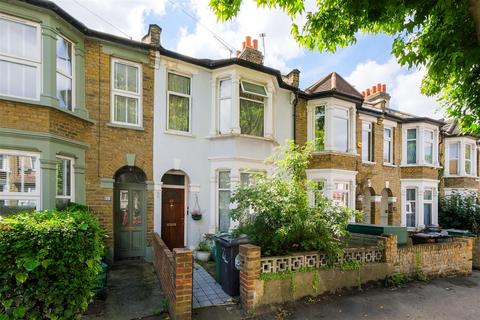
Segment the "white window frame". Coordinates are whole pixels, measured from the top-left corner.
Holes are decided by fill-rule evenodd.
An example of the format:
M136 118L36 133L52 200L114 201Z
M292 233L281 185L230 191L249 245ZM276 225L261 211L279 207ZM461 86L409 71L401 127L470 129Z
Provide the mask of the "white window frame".
M326 123L327 119L326 114L326 105L324 104L320 104L313 107L313 138L315 149L315 151L322 151L325 150L326 130ZM317 122L317 118L316 116L318 107L319 108L323 108L323 114L324 124L323 129L324 133L323 142L324 149L322 150L318 150L316 147L316 143L315 143L317 139L316 132Z
M241 90L238 91L238 124L240 129L240 133L242 136L253 137L262 138L260 137L265 137L266 133L266 129L267 107L267 103L269 99L267 90L265 86L261 84L252 81L244 80L240 80ZM263 104L263 135L259 136L243 133L241 131L241 121L240 117L241 109L241 100L251 101L256 103ZM263 87L267 94L267 95L264 95L249 91L244 90L243 82L249 83ZM261 101L244 97L241 96L243 90L244 94L245 93L263 98L263 101ZM233 87L233 82L232 85Z
M446 164L448 173L450 175L460 176L461 174L460 168L461 158L461 144L460 140L455 142L450 142L446 145L448 145L448 153L447 157L448 161ZM457 168L456 173L450 173L450 161L452 160L457 160ZM457 150L456 157L452 157L450 151L451 151L451 147L452 145L456 145L457 146Z
M432 124L426 123L408 123L402 125L402 151L401 166L422 166L438 168L439 167L438 156L439 132L438 126ZM426 131L433 132L432 161L431 163L425 161L424 138ZM407 149L408 141L416 141L416 163L408 163L408 154ZM416 139L408 139L408 130L416 130Z
M470 143L466 143L464 147L464 167L465 175L470 176L475 176L474 161L474 152L476 152L475 145L474 145ZM470 159L467 159L466 154L467 147L470 147ZM467 162L470 162L470 173L467 172L466 167Z
M392 127L384 127L384 135L383 133L384 139L384 149L385 147L385 142L388 144L389 148L389 161L384 161L386 160L384 156L385 154L385 149L382 155L383 160L384 164L388 164L391 165L394 163L393 154L393 142L394 128ZM390 137L387 137L385 133L385 131L390 131Z
M65 41L70 43L72 52L71 53L71 62L72 74L71 76L62 72L58 70L58 69L56 62L57 57L55 53L56 60L55 58L56 72L57 73L58 73L65 77L69 78L72 82L71 101L71 108L70 112L75 110L76 99L76 83L75 78L76 80L75 63L76 65L75 56L75 43L65 36L61 34L59 34L56 39L61 38L65 40ZM56 90L58 90L58 83L56 83ZM69 110L68 107L65 109Z
M336 201L333 198L333 193L336 192L340 192L347 195L347 202L345 206L347 208L351 207L350 206L351 200L351 193L352 195L350 183L349 181L341 180L334 180L333 183L334 189L333 187L332 194L332 201ZM337 184L342 184L346 185L347 189L339 189L335 187L336 185Z
M419 155L418 148L419 150L418 141L419 132L418 128L407 128L406 131L406 137L405 135L406 144L405 148L406 152L406 163L409 165L413 165L419 163ZM415 162L409 162L408 157L408 142L410 142L411 141L415 141ZM415 130L416 134L415 138L408 138L408 131L410 130Z
M433 188L426 188L424 189L423 200L423 206L422 210L424 210L423 219L424 219L423 223L425 220L425 211L424 209L425 205L425 204L429 204L431 207L431 215L432 213L431 220L431 224L433 221L433 196L434 192ZM426 192L431 192L431 199L426 199Z
M75 175L74 168L75 160L74 158L58 155L55 157L60 160L69 160L70 162L70 184L71 182L70 189L70 196L64 195L58 195L56 189L56 199L70 199L70 203L75 201ZM55 176L56 181L55 182L55 187L57 187L57 173Z
M435 151L435 147L434 143L435 139L434 140L435 134L436 133L432 130L428 129L425 129L424 128L422 137L424 146L423 145L423 150L425 151L425 147L427 143L432 145L432 158L431 162L429 162L427 161L425 152L424 151L423 154L423 160L426 164L433 165L434 161ZM426 133L427 133L431 134L432 138L431 140L426 138Z
M40 153L28 152L13 150L4 149L0 149L0 154L4 154L9 156L32 157L36 157L36 163L31 165L35 167L35 183L36 185L35 192L30 193L26 192L0 192L0 200L26 200L24 201L32 200L36 200L36 209L40 211L41 205L41 190L42 184L40 170Z
M223 169L218 169L216 172L216 195L217 203L216 208L217 214L216 212L217 220L216 222L217 226L217 231L220 231L220 217L221 219L220 210L220 191L230 191L230 198L232 194L232 170L227 168L221 168ZM220 173L222 173L223 172L227 172L229 173L230 181L230 188L220 188ZM230 217L229 228L230 230L232 227L232 220ZM230 205L229 208L231 210Z
M110 102L111 116L111 123L116 124L123 126L141 128L143 125L143 105L142 101L143 85L143 73L141 64L126 60L115 58L111 58L111 72L110 76L111 88ZM117 89L115 87L115 63L123 64L129 66L136 67L138 71L138 75L137 92L133 93L129 91ZM115 121L115 96L122 96L124 97L138 99L137 124L132 124L127 122Z
M477 177L477 153L478 151L475 139L471 137L465 136L459 137L446 137L444 142L445 148L445 165L445 176L458 177ZM465 165L467 161L465 153L467 146L471 146L471 173L467 173ZM450 173L450 160L457 159L457 173ZM456 144L458 147L458 151L457 158L452 158L450 154L451 146Z
M218 134L222 135L226 134L230 134L232 131L232 118L234 110L233 105L233 83L232 78L228 77L224 78L220 78L218 81L218 92L217 96L218 104ZM230 119L228 123L229 130L226 132L222 132L221 129L221 102L225 100L230 100ZM221 97L221 85L223 81L230 81L230 95L227 97Z
M182 135L192 135L192 101L193 83L193 79L192 75L172 70L167 70L165 83L167 95L166 100L167 100L166 109L166 131L169 132ZM169 126L169 103L170 93L177 96L189 98L189 112L188 127L188 131L184 131L172 129ZM187 78L189 79L190 83L190 95L168 90L168 74L172 74Z
M42 64L43 50L43 46L41 36L41 24L27 20L14 17L0 13L0 18L27 25L32 26L36 28L36 34L38 46L38 54L35 60L29 59L21 58L4 53L0 52L0 59L9 62L34 67L37 69L36 76L36 92L37 94L35 98L31 98L22 96L11 95L5 94L0 94L2 96L16 98L33 101L39 101L42 89L42 82L43 68Z
M362 151L361 149L362 155L361 153L362 158L362 162L372 163L374 159L373 158L374 154L373 145L373 123L368 121L362 121ZM368 133L368 141L363 141L363 135L364 131ZM364 148L368 148L367 153L368 151L367 158L367 159L364 158ZM367 129L363 129L366 124L368 127Z
M409 189L410 190L415 190L414 194L415 196L413 200L409 200L406 198L405 205L405 219L406 223L405 225L409 228L413 228L417 226L418 224L418 213L419 209L418 202L418 189L414 187L407 187L406 190L406 197L407 197ZM407 221L407 216L413 214L415 218L414 221L414 225L412 226L408 226ZM412 210L412 207L416 208L414 209L416 210ZM411 205L414 204L413 206Z
M431 220L432 225L438 225L438 188L440 181L432 179L400 179L401 201L402 205L401 218L401 225L406 227L410 230L418 230L424 228L424 204L425 190L432 190L432 200L427 200L427 203L432 203ZM415 226L407 226L407 214L411 212L409 209L407 199L407 189L416 189L415 198L416 207L415 216Z
M347 122L347 133L346 135L347 139L346 143L347 147L347 150L341 150L336 146L335 145L335 138L333 137L333 150L338 152L347 153L350 148L351 142L350 131L351 133L351 118L350 109L348 108L343 107L339 106L335 106L333 112L331 119L332 117L332 124L334 123L334 119L336 118L344 120L348 121ZM335 112L339 110L344 111L346 112L346 116L340 116ZM333 135L333 131L332 134Z
M241 90L245 93L253 95L260 96L266 98L268 98L268 91L265 85L251 81L245 80L240 80ZM265 94L262 94L254 92L247 90L245 90L244 85L244 83L247 83L263 87Z

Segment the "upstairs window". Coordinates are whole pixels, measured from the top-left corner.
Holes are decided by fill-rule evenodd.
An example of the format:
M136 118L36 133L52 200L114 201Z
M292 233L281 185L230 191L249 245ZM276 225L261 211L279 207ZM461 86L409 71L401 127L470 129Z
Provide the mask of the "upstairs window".
M363 122L362 125L362 159L363 161L372 162L373 160L373 149L372 128L372 123L368 122Z
M459 167L460 147L460 143L456 142L458 143L450 143L449 146L449 157L448 170L449 174L456 175L460 174L459 173Z
M465 173L468 175L472 175L473 173L472 167L473 159L473 148L471 144L466 144L465 147Z
M384 128L384 143L383 156L383 160L384 162L389 164L393 164L393 129L391 128Z
M334 112L333 117L333 138L334 150L342 152L347 152L348 150L349 141L348 137L349 133L349 110L341 108L335 108L333 112Z
M319 151L323 151L324 150L325 142L325 106L318 106L316 107L315 108L315 129L314 133L315 145L315 150Z
M141 94L142 90L141 81L141 65L121 60L115 59L112 62L112 118L114 123L136 126L140 126L142 122L141 107Z
M40 28L38 24L9 17L0 14L0 95L36 100L39 100L41 87L40 83L41 67L41 51Z
M173 73L168 73L168 89L167 98L168 102L167 119L167 130L170 130L189 133L191 129L190 126L191 98L191 78L181 75Z
M265 99L267 96L267 92L264 86L245 81L241 81L240 86L240 126L241 134L263 137L264 135L264 123L265 103Z
M417 162L417 129L407 129L407 164L416 164Z
M73 46L71 42L60 36L57 39L56 49L57 53L56 63L57 77L56 75L57 87L57 98L59 102L59 107L72 111L73 109L73 61L72 50Z
M424 151L424 159L425 163L430 164L434 163L433 162L434 139L434 132L431 130L424 130L424 139L423 143Z
M219 94L219 134L231 133L232 109L232 99L231 95L232 91L232 83L230 79L220 80L219 87L220 87Z

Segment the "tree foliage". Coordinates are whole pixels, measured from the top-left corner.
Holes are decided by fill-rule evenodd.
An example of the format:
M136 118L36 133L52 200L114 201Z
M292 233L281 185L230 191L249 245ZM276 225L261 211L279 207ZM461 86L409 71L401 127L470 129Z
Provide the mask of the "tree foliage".
M377 1L365 0L316 0L314 10L307 11L304 0L256 0L258 6L283 9L292 19L292 33L297 42L308 49L333 52L338 48L354 44L361 33L378 34L382 33L395 36L392 51L401 65L411 67L426 67L427 72L422 83L422 93L431 96L437 96L449 115L458 119L463 129L474 133L480 133L480 0L381 0ZM220 20L228 20L238 14L243 0L210 0L210 6Z
M79 314L86 309L93 295L93 290L97 281L97 276L101 269L100 262L104 248L103 242L104 232L95 217L85 207L77 205L71 205L63 211L47 211L14 215L0 220L0 319L74 319L79 318Z
M273 155L274 173L268 176L258 175L253 184L241 186L233 192L232 201L237 207L231 211L233 219L239 221L239 226L235 233L245 234L258 245L262 247L262 255L279 255L294 251L305 251L316 250L326 252L332 257L338 253L343 244L342 239L348 235L346 228L349 221L360 213L353 210L336 205L322 196L316 183L306 179L305 171L308 167L312 148L311 143L303 147L295 146L292 141Z

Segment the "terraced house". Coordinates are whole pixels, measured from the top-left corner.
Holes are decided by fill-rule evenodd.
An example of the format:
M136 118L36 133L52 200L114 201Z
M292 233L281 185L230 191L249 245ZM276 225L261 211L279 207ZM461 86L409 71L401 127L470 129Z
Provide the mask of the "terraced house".
M109 235L107 242L111 258L150 257L152 232L157 231L169 247L194 247L205 234L229 230L236 225L229 217L231 193L237 185L252 183L252 173L270 174L272 168L263 161L290 138L300 145L313 140L315 149L307 177L318 182L323 194L339 205L364 210L363 222L386 225L403 225L413 229L438 223L438 198L441 193L478 190L476 138L459 134L455 126L438 120L413 116L389 108L390 98L384 84L377 84L361 93L335 72L323 78L304 90L299 89L299 70L285 74L264 65L257 41L247 37L236 57L222 60L195 59L161 47L161 29L153 24L142 41L135 41L91 30L50 1L38 0L16 1L0 1L0 214L4 215L23 210L37 210L61 207L70 201L86 204L95 211Z

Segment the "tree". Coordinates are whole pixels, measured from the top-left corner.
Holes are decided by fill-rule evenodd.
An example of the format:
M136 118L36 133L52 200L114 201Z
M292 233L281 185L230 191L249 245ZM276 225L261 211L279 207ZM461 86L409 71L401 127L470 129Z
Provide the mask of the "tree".
M361 216L359 212L334 204L329 200L323 197L318 189L317 183L307 180L305 173L310 161L312 148L310 143L303 147L297 146L291 140L286 146L279 149L273 156L274 172L270 176L258 175L254 183L241 186L234 191L231 202L236 204L236 208L232 210L232 218L240 223L235 234L245 234L256 244L262 246L262 255L280 255L294 251L321 251L326 253L333 259L345 243L342 239L348 236L347 225L352 218Z
M304 0L256 0L257 4L262 7L279 8L285 11L292 19L292 34L299 44L311 50L335 52L337 48L347 46L355 43L360 33L378 34L383 33L394 36L392 52L402 66L425 66L427 72L422 82L422 93L431 96L437 96L449 116L457 119L462 129L480 135L480 0L316 0L315 10L306 12ZM219 19L224 21L236 16L243 0L210 0L210 5ZM305 22L301 26L295 21L301 16Z

